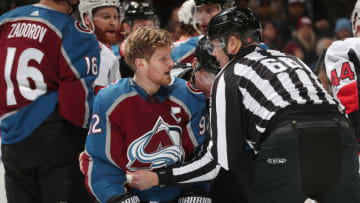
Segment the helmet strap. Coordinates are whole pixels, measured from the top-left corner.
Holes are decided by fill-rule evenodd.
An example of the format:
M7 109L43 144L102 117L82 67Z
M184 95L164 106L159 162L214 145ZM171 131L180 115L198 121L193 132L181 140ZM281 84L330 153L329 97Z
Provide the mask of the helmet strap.
M90 22L92 26L92 29L90 29L92 34L95 30L95 25L92 19L89 19Z

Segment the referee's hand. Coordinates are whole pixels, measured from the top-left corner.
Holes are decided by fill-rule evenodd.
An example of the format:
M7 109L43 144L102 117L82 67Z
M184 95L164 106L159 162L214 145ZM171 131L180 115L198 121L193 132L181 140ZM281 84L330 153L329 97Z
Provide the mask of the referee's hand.
M138 170L134 172L127 172L126 177L130 187L132 187L140 190L144 190L152 188L153 186L157 186L159 184L159 180L157 175L156 173L149 170Z

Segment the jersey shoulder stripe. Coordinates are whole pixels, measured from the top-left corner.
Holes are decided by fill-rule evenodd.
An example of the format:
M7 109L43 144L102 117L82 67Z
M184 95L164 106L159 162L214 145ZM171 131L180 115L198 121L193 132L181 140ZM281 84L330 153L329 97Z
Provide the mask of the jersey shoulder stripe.
M190 112L194 113L198 111L198 109L203 109L205 105L205 96L204 94L193 87L186 81L180 78L178 78L174 77L173 82L169 87L171 92L171 96L183 102L186 107L189 108ZM199 105L194 105L197 104Z

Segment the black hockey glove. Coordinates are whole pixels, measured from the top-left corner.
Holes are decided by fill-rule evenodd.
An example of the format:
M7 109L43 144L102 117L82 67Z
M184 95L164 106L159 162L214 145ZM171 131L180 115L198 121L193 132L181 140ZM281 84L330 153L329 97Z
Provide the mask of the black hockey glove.
M189 203L196 202L207 203L211 203L212 201L212 200L205 192L193 191L185 191L187 192L183 192L182 194L178 199L178 203Z
M114 196L110 198L107 202L108 203L139 203L141 202L139 197L137 195L129 193L124 193L126 194L118 195Z

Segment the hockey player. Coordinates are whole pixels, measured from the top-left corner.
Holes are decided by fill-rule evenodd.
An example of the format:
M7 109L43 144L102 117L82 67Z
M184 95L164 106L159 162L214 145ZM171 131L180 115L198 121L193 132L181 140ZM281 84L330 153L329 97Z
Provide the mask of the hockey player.
M201 38L196 48L194 55L194 61L193 63L194 65L192 81L200 91L201 90L205 94L207 99L210 99L210 94L212 83L214 80L216 75L220 70L220 65L214 56L212 56L207 52L206 48L207 40L206 38Z
M123 35L126 37L133 31L140 27L159 27L159 21L154 9L150 4L146 2L142 2L138 0L132 0L125 3L125 18L122 24ZM133 77L134 73L131 68L125 61L125 55L124 50L126 43L126 38L121 43L119 47L120 55L120 73L123 78L128 77Z
M258 19L250 9L242 8L230 8L218 14L210 20L208 36L210 41L209 50L217 59L222 67L221 71L217 75L212 88L211 97L211 133L212 139L205 154L198 160L168 169L161 169L155 172L143 170L128 173L132 181L130 186L140 189L150 188L155 185L165 186L210 180L217 175L220 167L238 173L247 184L248 188L253 188L251 202L257 203L272 202L284 203L293 202L303 202L309 197L323 203L334 202L360 202L360 179L358 173L359 165L357 161L358 145L355 139L353 131L340 106L322 87L316 76L312 72L303 62L293 56L272 50L266 50L258 46L261 36L261 29Z
M5 186L8 203L26 202L91 202L92 198L83 184L84 179L77 167L77 157L84 148L88 125L91 112L94 95L91 89L91 85L97 76L99 64L99 48L97 40L91 32L69 16L78 0L41 0L38 4L22 6L0 16L0 126L2 145L2 158L5 170Z
M357 1L351 17L352 26L354 37L333 42L327 50L325 57L325 63L326 73L330 81L334 97L343 105L344 105L354 128L358 141L360 141L360 128L359 124L360 120L359 107L359 82L358 78L360 73L360 21L360 1Z
M93 85L94 90L96 94L101 88L102 88L121 77L120 75L119 60L111 50L110 45L117 43L118 36L117 35L119 28L120 30L121 13L123 16L124 12L120 5L119 0L80 0L79 7L79 11L82 22L89 29L95 33L99 42L101 58L98 77L96 79Z
M194 27L193 17L192 17L195 7L195 0L186 0L178 10L177 13L179 24L179 31L176 33L180 35L178 40L173 44L172 53L172 58L176 60L176 64L187 63L192 63L193 55L199 39L200 32L196 29ZM182 33L182 37L181 34L179 34Z
M194 7L189 9L193 10L192 11L192 17L191 21L194 27L198 32L200 34L207 34L207 26L211 18L229 5L229 2L226 0L188 0L190 1L194 1L195 3ZM188 39L188 40L174 44L172 51L172 55L171 56L174 61L178 63L191 62L193 58L194 51L199 40L203 35L199 35ZM186 21L185 19L181 21Z
M151 4L138 0L132 0L130 1L125 3L125 18L122 24L125 37L126 37L133 31L140 27L158 27L159 25L159 20L154 8L153 8Z
M91 125L86 145L86 152L89 158L84 161L85 167L86 182L90 190L99 201L111 203L116 202L165 202L177 202L180 195L180 201L186 201L186 198L196 198L204 202L210 199L200 194L184 194L184 186L162 188L156 187L143 191L127 188L125 175L126 171L135 171L141 169L157 170L166 166L180 163L191 158L194 151L204 140L204 126L199 125L205 106L205 97L200 91L193 88L184 80L170 76L170 70L174 64L170 56L171 50L171 35L166 31L156 28L144 27L138 29L130 34L125 49L127 63L135 70L134 78L128 78L122 79L100 91L95 99Z

